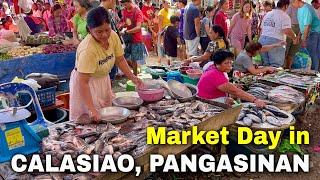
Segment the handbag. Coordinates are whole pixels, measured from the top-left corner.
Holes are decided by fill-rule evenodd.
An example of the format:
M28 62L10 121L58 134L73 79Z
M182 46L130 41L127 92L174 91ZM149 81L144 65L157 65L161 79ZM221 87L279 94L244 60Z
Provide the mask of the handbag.
M309 53L307 49L306 48L302 48L295 54L294 59L292 66L293 69L303 69L310 70L311 68L312 61Z

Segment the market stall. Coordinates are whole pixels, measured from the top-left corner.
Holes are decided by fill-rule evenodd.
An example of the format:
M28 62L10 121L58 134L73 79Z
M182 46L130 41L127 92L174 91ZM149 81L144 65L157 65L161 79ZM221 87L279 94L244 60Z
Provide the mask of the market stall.
M34 72L39 73L49 73L53 74L58 75L60 79L69 79L71 71L74 67L75 61L75 51L66 52L49 54L36 54L28 56L10 59L4 61L0 61L0 83L4 83L12 81L16 77L24 78L27 75Z

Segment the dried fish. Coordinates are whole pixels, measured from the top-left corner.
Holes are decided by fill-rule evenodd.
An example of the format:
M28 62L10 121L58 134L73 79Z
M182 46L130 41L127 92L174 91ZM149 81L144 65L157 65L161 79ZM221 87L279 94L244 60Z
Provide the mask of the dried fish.
M253 114L246 114L246 117L250 118L253 122L258 123L262 123L262 120L257 116Z
M96 154L101 154L102 151L104 146L104 142L100 139L98 139L95 143L95 149L94 150Z

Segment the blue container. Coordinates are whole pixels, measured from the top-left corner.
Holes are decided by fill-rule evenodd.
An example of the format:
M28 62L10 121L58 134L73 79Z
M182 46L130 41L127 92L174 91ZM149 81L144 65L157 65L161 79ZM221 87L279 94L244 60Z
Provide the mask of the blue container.
M46 107L54 105L56 102L56 87L52 87L44 89L43 89L36 91L36 94L39 101L41 107ZM31 97L29 94L25 93L20 93L19 95L19 99L20 105L24 105L28 104L31 99ZM30 111L34 111L34 109L33 102L27 109Z
M179 71L171 71L167 72L167 81L171 80L175 80L180 82L184 82L183 81L182 77Z

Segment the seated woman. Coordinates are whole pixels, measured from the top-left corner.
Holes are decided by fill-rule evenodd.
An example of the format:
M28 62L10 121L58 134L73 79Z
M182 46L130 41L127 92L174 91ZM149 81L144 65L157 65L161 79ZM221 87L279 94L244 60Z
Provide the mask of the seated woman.
M209 43L205 52L202 56L197 57L193 57L188 59L184 62L184 65L188 65L192 62L198 62L203 65L207 63L207 61L209 61L213 53L219 49L227 49L229 48L229 44L226 38L225 34L223 30L220 26L214 24L208 34L211 40Z
M249 43L245 48L237 57L234 63L234 73L238 73L237 72L246 74L247 73L254 75L256 75L262 73L272 73L277 69L273 67L262 67L256 68L252 61L252 58L261 52L266 52L273 48L278 47L283 45L283 43L281 43L270 45L263 46L259 43L251 42L253 43Z
M62 8L60 4L55 4L52 8L52 16L50 16L48 21L49 35L50 37L58 35L64 36L64 33L69 31L68 25L67 24L66 17L62 15Z
M214 100L229 104L234 101L228 102L228 95L232 95L236 97L246 101L255 103L259 107L265 106L265 102L246 92L240 89L236 86L230 82L225 74L232 70L232 61L235 55L229 51L225 50L218 50L212 57L211 59L214 63L201 77L198 84L198 96L203 99Z

